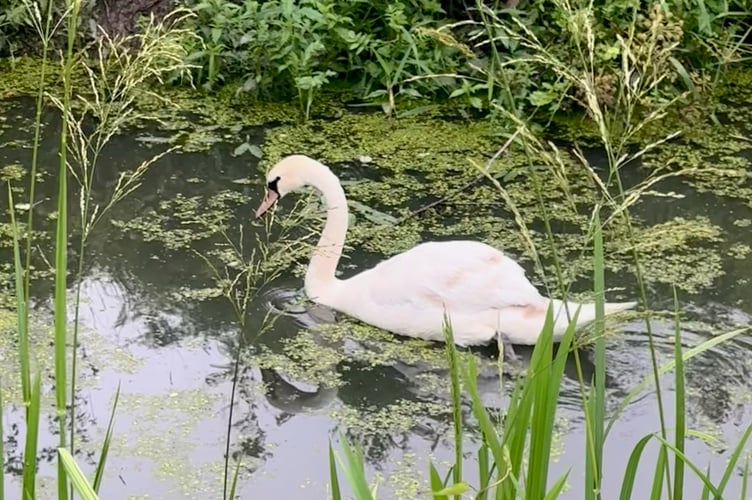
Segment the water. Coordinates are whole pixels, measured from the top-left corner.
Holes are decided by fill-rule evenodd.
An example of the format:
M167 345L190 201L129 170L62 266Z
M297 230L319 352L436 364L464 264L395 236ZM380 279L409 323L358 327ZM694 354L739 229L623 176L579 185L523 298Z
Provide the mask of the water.
M242 330L228 302L221 298L198 300L195 290L212 287L210 270L189 248L209 253L216 245L216 237L175 246L182 229L199 230L200 223L189 224L178 213L212 214L211 200L223 190L238 195L224 205L245 225L246 243L262 228L249 222L261 194L262 169L251 155L232 156L238 140L225 131L224 138L204 152L173 154L162 159L151 169L137 193L118 205L93 233L88 244L82 286L80 369L81 384L76 407L80 465L88 472L96 461L117 387L121 390L113 443L102 488L102 498L219 498L234 360L239 339L251 340L268 311L287 310L243 355L232 423L232 457L242 459L240 490L242 498L324 498L328 482L327 446L343 432L363 443L371 477L380 477L382 498L426 496L428 458L441 463L452 459L451 422L446 371L413 356L441 359L441 346L416 346L402 339L354 337L332 342L303 331L305 327L333 320L330 312L297 304L303 278L287 271L250 304ZM752 210L746 202L693 191L684 181L672 180L660 185L662 190L680 192L684 198L648 197L634 209L646 227L673 218L703 216L724 230L723 241L705 244L722 258L722 271L696 293L679 292L685 321L681 335L687 349L722 331L750 323L752 291L744 279L750 275L751 257L735 258L726 254L734 244L752 244L751 233L737 222L752 217ZM714 448L694 439L687 443L687 455L703 469L722 470L733 445L752 418L752 336L744 334L691 360L687 365L688 425L720 440ZM555 440L561 452L552 466L552 478L571 469L567 498L580 498L584 472L584 424L575 368L570 358L563 383ZM626 394L651 371L642 320L635 317L619 325L621 333L609 338L607 357L609 408L613 411ZM627 407L610 434L606 449L604 498L614 498L633 445L648 432L659 430L655 394L648 390ZM117 136L100 162L94 196L99 204L107 199L120 171L129 169L166 147L150 137L170 134L148 129ZM27 138L30 103L23 100L7 106L2 162L26 161L29 153L12 141ZM6 469L12 473L11 493L20 479L22 448L22 407L5 404ZM52 289L48 283L36 284L35 329L40 362L47 370L51 365L48 341ZM473 350L485 362L479 388L489 407L504 407L493 365L497 353L490 347ZM40 440L41 476L53 478L57 423L49 410ZM184 223L166 222L173 234L144 241L148 231L122 227L123 223L154 219L154 213L171 213ZM360 249L358 226L353 231L355 242L341 266L347 276L381 258L373 246ZM47 175L39 186L38 228L49 231L55 222L44 217L54 211L55 177ZM659 359L664 362L673 357L673 319L665 314L654 322ZM353 160L337 167L351 182L366 174L378 183L383 170ZM670 286L650 283L650 299L655 309L673 309ZM425 184L414 188L407 177L394 184L406 184L416 193L410 203L413 208L439 197ZM42 149L42 165L52 168L56 163L55 142L51 138ZM632 286L628 271L610 273L608 285ZM15 350L3 344L3 360L10 374L15 370ZM460 220L462 204L454 214L440 209L427 220ZM662 379L671 423L673 382L670 375ZM308 370L337 378L339 385L317 384ZM687 473L687 498L696 498L700 482ZM300 349L302 372L296 378L290 353ZM636 297L630 288L610 292L610 300ZM423 237L447 238L445 228L421 230ZM638 480L634 498L646 497L651 484ZM180 194L184 200L201 197L192 209L186 202L163 205ZM347 187L367 200L366 183ZM740 489L739 472L729 488L729 499ZM49 137L55 137L56 119L47 115ZM474 451L477 434L470 430L466 450ZM338 355L328 364L322 354L328 348ZM260 130L250 129L240 133L261 140ZM5 395L15 387L4 372ZM478 233L490 240L495 237L478 226ZM68 254L73 259L79 242L74 241ZM405 223L429 227L425 219ZM593 369L585 355L585 377ZM530 357L530 349L517 350L524 359ZM376 206L390 213L390 201ZM587 290L587 280L580 280L578 291ZM471 454L465 466L473 471ZM75 222L70 233L79 234Z

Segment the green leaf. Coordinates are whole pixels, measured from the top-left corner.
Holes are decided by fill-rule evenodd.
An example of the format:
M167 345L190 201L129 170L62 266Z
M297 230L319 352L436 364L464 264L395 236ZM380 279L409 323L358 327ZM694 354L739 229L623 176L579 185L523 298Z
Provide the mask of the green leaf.
M61 463L66 474L76 492L80 495L83 500L99 500L99 497L87 480L84 475L67 449L63 448L58 448L58 458Z
M746 444L752 433L752 424L750 424L745 431L742 437L735 448L727 464L726 469L720 483L718 485L718 493L721 497L728 483L741 455L742 451L746 449Z
M13 196L10 183L8 183L8 192L9 210L11 221L11 229L13 240L13 248L15 283L16 305L16 311L18 334L20 369L20 376L22 384L22 393L24 403L28 404L30 400L30 364L28 336L28 317L26 309L27 304L26 297L26 289L24 285L24 269L21 262L19 243L19 228L15 216L15 212L13 202Z
M345 455L345 459L343 462L338 455L336 457L345 474L357 500L373 500L373 496L368 486L365 476L363 459L358 449L350 444L345 437L340 435L341 445Z
M433 500L447 500L447 496L436 493L440 491L445 487L437 470L433 464L433 462L429 462L429 472L430 478L431 488L433 492Z
M648 442L653 438L653 434L648 434L639 440L634 447L628 461L621 487L620 500L630 500L636 476L637 469L641 459L642 454Z
M692 79L687 71L683 65L677 59L673 57L669 57L668 59L674 67L681 78L686 88L690 91L694 93L696 90Z
M23 459L23 463L22 498L36 498L35 493L37 465L37 461L40 407L41 394L39 369L37 368L31 373L30 388L30 400L26 415L26 426L25 445Z
M531 93L528 97L528 101L534 106L538 106L539 107L547 105L555 101L557 97L555 93L550 91L546 91L536 90Z
M333 448L330 440L329 445L329 461L330 483L331 488L332 492L332 500L341 500L341 496L338 476L336 468L336 463Z
M681 452L685 451L684 450L686 425L685 388L684 366L682 356L681 334L679 304L676 287L674 285L673 290L675 323L674 342L674 358L676 362L675 379L675 416L676 420L675 443L675 448ZM682 500L684 493L684 463L678 455L675 455L674 468L674 479L673 494L674 500Z
M119 399L120 391L120 385L119 383L116 391L107 429L100 454L100 458L97 464L93 485L93 489L98 492L100 488L109 451L114 425L114 419Z
M434 491L432 495L436 496L461 495L469 489L469 485L465 482L460 482L446 487L438 491Z

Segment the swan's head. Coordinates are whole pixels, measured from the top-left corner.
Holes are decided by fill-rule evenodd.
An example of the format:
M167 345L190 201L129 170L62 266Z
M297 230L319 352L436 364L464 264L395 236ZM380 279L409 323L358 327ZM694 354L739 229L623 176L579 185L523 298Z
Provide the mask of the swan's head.
M266 195L263 201L255 213L256 218L260 217L277 203L277 201L289 193L300 189L310 183L311 171L316 169L316 167L324 167L320 163L304 155L293 155L284 158L274 165L267 175Z

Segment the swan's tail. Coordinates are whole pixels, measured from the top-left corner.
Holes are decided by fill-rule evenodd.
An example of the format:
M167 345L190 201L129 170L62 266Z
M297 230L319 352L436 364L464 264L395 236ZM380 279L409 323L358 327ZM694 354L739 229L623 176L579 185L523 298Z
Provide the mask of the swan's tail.
M596 308L594 303L584 303L566 302L552 298L554 316L555 320L554 327L554 338L557 340L561 338L569 325L570 321L578 310L576 328L580 328L590 323L596 319ZM605 303L604 307L606 315L622 312L633 308L638 304L635 302L621 302L617 303Z
M560 300L552 299L551 301L543 300L540 304L522 307L510 307L502 309L498 317L497 332L501 334L505 339L513 344L523 344L532 345L536 343L544 326L549 303L553 303L554 325L554 342L560 341L569 326L570 321L578 310L576 330L594 321L596 317L595 303L588 303L564 302ZM628 310L636 306L636 302L605 303L605 314L608 315Z

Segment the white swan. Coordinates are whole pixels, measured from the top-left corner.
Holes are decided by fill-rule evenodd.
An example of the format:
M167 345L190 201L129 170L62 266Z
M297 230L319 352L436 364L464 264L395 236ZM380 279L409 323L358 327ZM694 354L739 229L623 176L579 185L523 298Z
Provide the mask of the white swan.
M348 279L337 279L335 272L342 253L348 226L348 207L344 191L338 179L326 165L302 155L294 155L282 159L269 171L266 196L256 212L257 219L285 195L308 185L318 190L323 196L327 211L327 219L319 242L313 254L305 278L305 291L310 299L377 327L402 335L440 341L444 341L443 324L445 309L451 319L456 344L464 346L487 343L497 335L514 344L535 344L541 332L549 304L553 302L556 319L554 326L555 340L559 340L569 324L563 301L543 297L526 277L522 267L502 252L484 243L465 240L422 243ZM595 304L578 304L570 302L568 306L571 314L579 307L578 327L595 320ZM627 310L636 306L634 302L605 304L606 314Z

